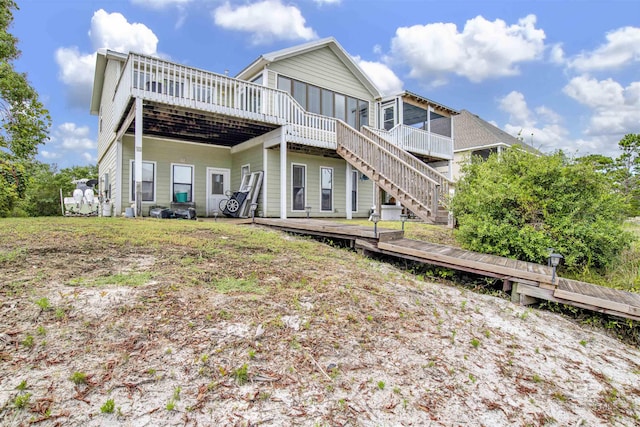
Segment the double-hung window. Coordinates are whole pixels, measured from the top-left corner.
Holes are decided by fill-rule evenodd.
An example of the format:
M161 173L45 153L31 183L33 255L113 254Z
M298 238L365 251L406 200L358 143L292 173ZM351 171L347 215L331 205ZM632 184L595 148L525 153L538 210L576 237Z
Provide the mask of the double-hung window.
M358 210L358 182L359 172L357 171L352 171L351 188L351 208L352 212L357 212Z
M306 199L305 189L306 185L306 166L304 165L292 164L292 211L304 211L305 207Z
M173 164L172 167L172 196L173 202L193 202L193 166Z
M322 167L320 168L321 178L321 211L333 211L333 168Z
M142 161L142 202L151 202L155 201L155 189L156 171L155 162ZM131 201L135 201L136 192L135 177L135 163L132 159L130 163L131 177Z

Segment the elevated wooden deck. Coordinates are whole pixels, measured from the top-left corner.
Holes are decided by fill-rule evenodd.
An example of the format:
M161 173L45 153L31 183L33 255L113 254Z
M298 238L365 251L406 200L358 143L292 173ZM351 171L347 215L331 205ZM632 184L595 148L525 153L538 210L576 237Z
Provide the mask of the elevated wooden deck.
M503 280L505 284L505 290L512 290L512 301L522 304L528 304L540 299L561 303L634 320L640 321L640 295L564 278L556 278L555 283L552 282L552 269L545 265L521 261L499 256L478 253L449 246L403 238L404 233L400 230L378 229L375 235L373 224L368 227L323 220L305 219L278 219L256 218L256 223L295 233L347 240L352 242L352 247L368 251L474 273Z

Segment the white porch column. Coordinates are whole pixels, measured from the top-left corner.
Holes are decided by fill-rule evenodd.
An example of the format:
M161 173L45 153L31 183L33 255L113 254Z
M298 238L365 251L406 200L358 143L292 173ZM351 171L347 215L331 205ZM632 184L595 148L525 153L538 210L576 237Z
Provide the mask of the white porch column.
M122 163L123 159L122 152L122 138L116 140L116 166L115 175L112 179L113 187L113 191L110 195L111 199L115 201L114 206L115 217L120 216L123 210L122 202L123 198L123 195L121 190L125 179L128 181L129 177L124 177L122 171L123 170Z
M346 219L352 219L352 200L351 193L353 188L352 169L352 165L346 162L346 207L345 205L346 212Z
M286 138L288 125L281 127L280 154L280 219L287 219L287 143Z
M268 187L268 172L267 174L268 168L268 153L267 148L263 148L263 168L264 170L262 186L262 198L261 202L262 210L262 217L268 217L267 213L269 211L267 191Z
M143 104L141 98L136 98L135 103L135 151L134 155L135 171L135 217L142 216L142 147L143 125Z

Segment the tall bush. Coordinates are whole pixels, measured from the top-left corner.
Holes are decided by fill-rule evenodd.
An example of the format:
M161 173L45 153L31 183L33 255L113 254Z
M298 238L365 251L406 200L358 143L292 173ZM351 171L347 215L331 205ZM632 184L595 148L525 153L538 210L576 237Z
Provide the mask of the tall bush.
M456 186L456 192L452 202L452 209L458 223L456 237L463 246L472 250L545 264L550 248L563 255L565 266L574 270L606 268L616 261L621 251L631 243L631 235L622 229L626 204L624 197L614 191L612 181L587 162L574 162L560 153L538 156L513 147L482 161L476 159L463 166L463 177Z

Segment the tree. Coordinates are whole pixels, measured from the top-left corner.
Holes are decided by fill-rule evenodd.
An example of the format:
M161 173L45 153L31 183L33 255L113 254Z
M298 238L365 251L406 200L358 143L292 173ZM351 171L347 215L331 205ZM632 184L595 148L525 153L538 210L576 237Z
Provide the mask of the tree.
M55 164L47 164L36 162L33 165L24 199L18 205L23 215L30 216L54 216L61 215L60 190L65 197L71 196L72 192L75 187L74 180L83 178L92 179L97 179L98 175L98 171L97 166L93 165L85 166L75 166L58 171Z
M468 249L545 264L550 248L564 255L566 267L577 270L587 268L603 269L615 262L622 250L629 245L632 237L622 229L626 205L624 197L614 190L611 180L586 161L579 162L568 159L560 152L552 155L538 156L511 147L499 155L493 153L485 162L469 162L463 169L464 175L457 185L452 207L459 225L455 237Z
M8 31L13 21L13 11L18 9L17 4L12 0L0 0L0 189L0 216L7 216L11 211L17 199L23 196L26 188L25 177L26 165L33 160L39 145L46 142L51 121L48 112L38 98L38 94L28 82L26 74L17 72L14 68L13 63L19 57L21 53L17 46L18 40Z

